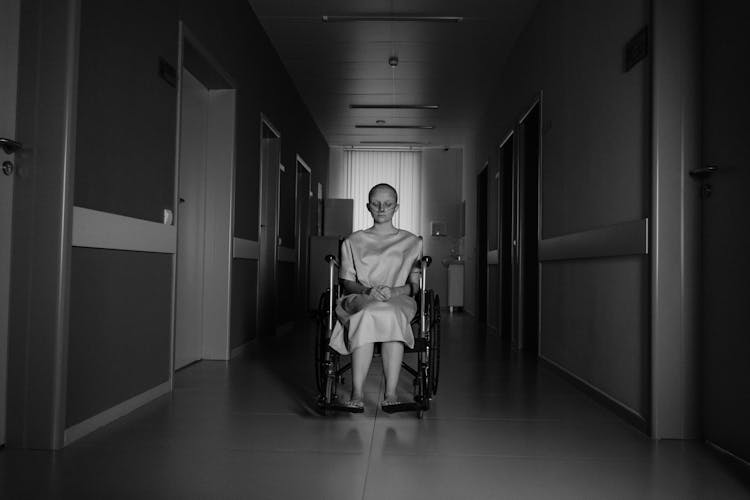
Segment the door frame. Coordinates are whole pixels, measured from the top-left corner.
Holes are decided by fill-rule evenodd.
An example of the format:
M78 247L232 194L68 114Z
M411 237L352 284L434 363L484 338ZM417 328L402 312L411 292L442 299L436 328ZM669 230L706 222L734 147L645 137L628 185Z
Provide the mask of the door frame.
M8 338L10 303L11 248L12 243L13 209L13 189L15 172L11 173L5 180L9 183L8 189L7 212L7 239L1 243L7 251L0 252L0 273L3 277L4 282L0 291L0 447L5 444L8 362ZM15 125L20 29L20 0L9 0L3 12L3 21L4 27L2 35L8 43L2 44L8 49L1 55L0 63L10 71L3 79L4 95L8 96L7 122L4 131L0 130L0 134L7 133L7 138L15 140ZM0 156L3 162L7 160L14 161L14 155L0 152Z
M651 202L648 223L648 251L650 258L650 342L647 355L651 364L644 369L647 385L651 391L643 417L648 421L651 437L659 439L692 439L701 436L698 391L700 320L694 311L700 311L700 226L697 222L700 212L700 197L689 172L701 166L700 76L701 58L700 34L701 16L700 3L695 0L687 2L671 2L667 0L654 0L651 4L650 46L661 48L649 54L651 64L650 85L651 149Z
M477 262L476 273L476 288L477 321L486 325L487 317L487 311L489 292L487 255L488 251L487 213L488 207L488 192L489 162L485 161L484 165L479 171L476 178L477 189L476 204L476 258Z
M309 299L308 294L309 258L309 254L303 250L303 245L307 247L309 235L311 236L309 215L310 201L312 197L312 170L300 155L296 154L295 171L295 241L297 253L296 258L298 291L301 295L298 299L298 304L300 307L300 313L306 310ZM298 170L299 165L306 170L309 175L307 190L308 196L305 197L306 203L305 205L308 209L307 229L308 233L304 239L302 237L302 231L301 222L298 217L300 200Z
M278 219L279 191L280 187L279 170L281 163L281 132L262 111L260 117L259 136L259 192L258 201L259 205L258 220L258 241L259 247L258 270L258 279L256 285L256 329L257 335L263 335L262 328L264 326L275 331L275 317L270 318L269 324L263 325L262 319L264 316L261 310L263 293L268 293L275 304L276 290L271 285L275 287L278 256ZM276 212L273 223L273 234L268 236L263 230L266 212L265 208L267 197L263 189L266 176L273 169L276 178L275 195ZM269 172L264 171L267 167L264 163L264 127L268 129L279 143L279 161L277 165L268 167ZM272 254L271 263L263 263L264 251L266 243L265 238L273 236ZM261 266L270 264L271 279L266 284L261 278ZM263 286L269 288L264 291Z

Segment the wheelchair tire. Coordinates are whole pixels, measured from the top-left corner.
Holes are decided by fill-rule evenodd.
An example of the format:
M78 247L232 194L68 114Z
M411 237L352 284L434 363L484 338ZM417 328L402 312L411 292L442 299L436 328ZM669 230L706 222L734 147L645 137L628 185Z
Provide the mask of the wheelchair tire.
M417 406L416 415L418 419L422 419L425 411L429 409L430 398L429 395L429 384L424 376L424 372L423 371L413 380L414 392L414 399Z
M441 320L439 295L435 294L431 307L430 314L430 358L429 362L430 386L431 395L435 395L437 392L439 379L440 359L441 330L440 325Z
M327 293L324 292L321 296L319 303L318 314L318 326L315 338L315 370L316 384L318 392L321 396L325 396L325 391L327 375L324 365L325 361L325 356L327 348L327 313L326 309L327 305Z
M324 364L325 363L324 354L320 346L321 340L320 330L316 336L315 357L315 368L316 386L319 394L324 395L326 379L327 378Z

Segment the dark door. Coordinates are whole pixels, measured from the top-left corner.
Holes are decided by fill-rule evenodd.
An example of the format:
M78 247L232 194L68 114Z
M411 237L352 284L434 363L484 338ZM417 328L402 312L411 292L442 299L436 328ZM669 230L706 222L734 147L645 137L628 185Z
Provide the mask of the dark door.
M540 104L536 103L520 122L518 138L518 176L516 186L518 190L517 201L517 286L518 348L536 353L538 349L538 246L539 234L538 211L538 177L540 154Z
M747 120L750 115L750 73L746 58L750 52L750 37L747 30L750 11L748 2L719 0L704 3L703 132L703 167L714 166L719 170L704 179L702 207L702 274L704 390L703 406L705 435L708 440L746 460L750 460L750 296L750 134Z
M297 282L296 293L297 311L301 313L307 310L308 299L309 257L308 259L309 239L312 232L312 227L310 215L314 206L311 188L311 170L298 159L296 167L296 230L297 270L296 274Z
M257 318L258 326L257 331L262 335L270 334L275 323L276 295L276 266L278 243L278 201L279 187L280 141L279 135L271 126L264 122L262 126L260 149L261 156L260 173L260 193L259 256L257 302Z
M500 271L500 332L505 342L511 340L512 324L512 317L513 267L512 263L513 247L513 192L514 170L514 159L513 134L501 144L499 153L500 193L500 253L499 257Z
M487 203L487 277L486 326L497 333L500 329L500 285L501 281L500 272L500 241L499 237L500 231L500 206L501 192L500 187L501 183L499 165L495 164L488 166Z
M476 273L476 296L475 301L477 310L476 312L478 323L486 323L487 317L487 251L488 247L487 240L487 184L488 168L486 165L477 177L476 214L477 221L476 222L476 260L477 264Z

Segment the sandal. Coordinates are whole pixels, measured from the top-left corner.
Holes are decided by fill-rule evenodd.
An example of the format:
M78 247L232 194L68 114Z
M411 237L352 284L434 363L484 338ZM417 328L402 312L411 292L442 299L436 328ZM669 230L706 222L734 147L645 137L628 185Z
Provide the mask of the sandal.
M364 402L361 400L348 400L343 403L342 408L343 409L352 413L364 413Z

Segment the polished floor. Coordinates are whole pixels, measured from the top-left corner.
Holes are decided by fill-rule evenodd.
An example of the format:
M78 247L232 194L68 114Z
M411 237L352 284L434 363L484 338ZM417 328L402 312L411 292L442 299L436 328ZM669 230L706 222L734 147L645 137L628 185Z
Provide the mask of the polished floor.
M697 442L652 441L570 384L552 369L509 351L495 335L487 335L468 315L444 315L441 381L433 407L421 421L412 414L387 415L377 409L384 382L376 359L367 386L365 415L320 416L315 410L312 359L312 327L303 324L293 332L264 342L255 342L247 356L228 362L200 362L177 373L174 392L58 452L0 450L0 499L51 498L123 498L370 499L717 499L750 498L750 471ZM410 383L402 377L404 396L409 395Z

